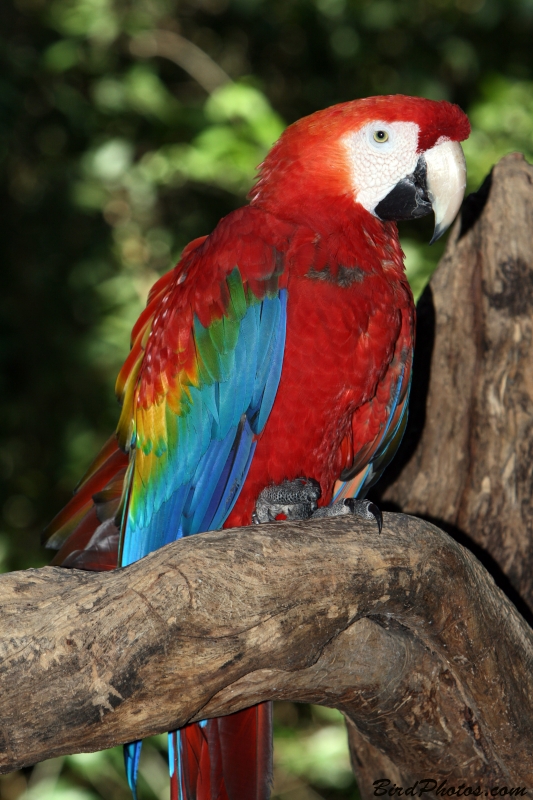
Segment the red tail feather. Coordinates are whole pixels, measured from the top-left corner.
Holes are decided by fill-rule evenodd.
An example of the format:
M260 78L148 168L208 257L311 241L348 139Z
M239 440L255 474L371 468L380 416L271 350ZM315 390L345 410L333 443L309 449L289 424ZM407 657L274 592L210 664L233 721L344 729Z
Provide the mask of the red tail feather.
M55 565L72 568L96 571L109 571L117 568L120 531L112 519L107 520L99 524L93 507L87 516L87 529L91 538L86 542L81 540L80 532L86 535L85 531L81 530L81 526L72 534L51 563Z
M112 437L106 444L89 469L70 502L51 522L45 532L44 538L48 546L59 550L51 564L66 567L99 571L115 569L117 565L119 541L119 529L115 521L121 499L128 461L128 456L119 450L116 437Z
M270 794L272 770L272 703L264 703L228 716L210 720L203 726L196 724L188 726L180 731L183 769L182 784L184 800L268 800Z
M49 524L43 534L43 540L49 548L59 549L73 532L85 521L86 514L92 511L94 504L93 497L108 487L117 495L117 507L120 496L120 488L114 487L117 480L122 481L128 464L129 457L118 449L118 445L115 439L106 444L82 481L71 500L56 516ZM101 514L98 521L104 521Z

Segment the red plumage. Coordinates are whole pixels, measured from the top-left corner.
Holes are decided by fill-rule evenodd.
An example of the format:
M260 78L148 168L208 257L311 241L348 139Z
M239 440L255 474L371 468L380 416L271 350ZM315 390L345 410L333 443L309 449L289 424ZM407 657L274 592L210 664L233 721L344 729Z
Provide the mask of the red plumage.
M287 333L280 381L272 410L262 431L257 436L254 458L235 505L224 523L226 527L250 525L258 494L268 485L301 477L316 479L321 487L320 505L330 504L336 482L343 472L350 477L373 461L389 425L395 430L407 401L414 338L415 310L406 276L395 222L387 222L357 201L353 162L345 140L371 122L378 126L404 122L417 127L417 140L409 164L442 141L460 141L468 136L469 124L461 110L448 103L396 96L354 101L321 111L290 126L264 161L249 206L225 217L210 236L193 241L185 250L177 267L157 282L132 333L132 350L117 380L117 392L123 403L120 444L129 447L134 416L140 410L148 416L158 413L158 403L171 392L179 370L186 371L194 386L197 354L191 327L196 317L205 328L228 312L229 297L226 279L237 266L244 284L258 297L264 297L267 277L271 291L287 290ZM182 729L183 761L175 757L172 796L177 799L180 786L187 800L267 800L270 778L271 705L265 704L236 714ZM69 505L50 526L48 535L56 548L66 538L55 562L83 568L110 569L117 561L118 519L128 495L120 496L129 457L110 442Z
M184 797L199 800L268 800L271 780L270 752L272 733L272 703L264 703L227 716L210 720L201 726L197 724L187 726L179 732L184 739L181 781ZM176 772L174 795L170 800L179 800L177 783L180 778Z

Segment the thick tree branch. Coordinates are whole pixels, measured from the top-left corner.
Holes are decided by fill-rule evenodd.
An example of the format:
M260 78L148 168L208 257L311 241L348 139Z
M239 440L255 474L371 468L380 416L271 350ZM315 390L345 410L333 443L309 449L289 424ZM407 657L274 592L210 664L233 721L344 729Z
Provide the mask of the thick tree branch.
M533 634L478 561L444 533L428 523L405 516L387 514L383 535L377 536L372 525L345 520L279 524L204 534L168 546L126 569L100 574L52 568L9 574L0 578L2 709L0 726L1 772L67 752L94 750L230 712L270 698L317 702L341 709L351 719L351 736L365 752L376 754L403 780L430 776L527 786L533 785L533 678Z

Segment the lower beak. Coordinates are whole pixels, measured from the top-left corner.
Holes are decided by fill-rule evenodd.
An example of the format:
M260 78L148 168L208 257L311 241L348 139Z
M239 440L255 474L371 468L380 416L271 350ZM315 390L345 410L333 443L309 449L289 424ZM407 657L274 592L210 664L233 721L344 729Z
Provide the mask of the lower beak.
M425 153L427 193L435 216L435 226L433 236L430 243L434 243L449 227L457 215L463 199L466 182L466 165L464 156L460 143L453 141L444 141Z

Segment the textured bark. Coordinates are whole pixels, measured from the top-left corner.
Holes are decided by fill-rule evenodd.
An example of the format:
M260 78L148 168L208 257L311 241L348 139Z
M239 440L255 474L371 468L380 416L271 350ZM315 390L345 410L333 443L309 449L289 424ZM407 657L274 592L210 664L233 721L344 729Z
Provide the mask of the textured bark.
M446 252L420 304L418 340L410 427L393 474L397 479L380 493L382 501L407 513L425 517L452 533L475 551L522 610L533 609L533 254L533 168L517 153L501 160L478 193L469 197L451 235Z
M355 764L366 797L373 780L386 776L404 783L427 777L487 785L533 786L533 633L480 564L468 551L430 524L407 516L386 514L383 535L376 535L374 525L346 520L287 523L204 534L169 545L124 570L98 574L49 567L0 577L0 643L2 695L0 770L5 771L62 753L99 749L177 727L193 720L224 714L269 698L320 703L341 709L350 720L350 739L357 743L360 765Z

